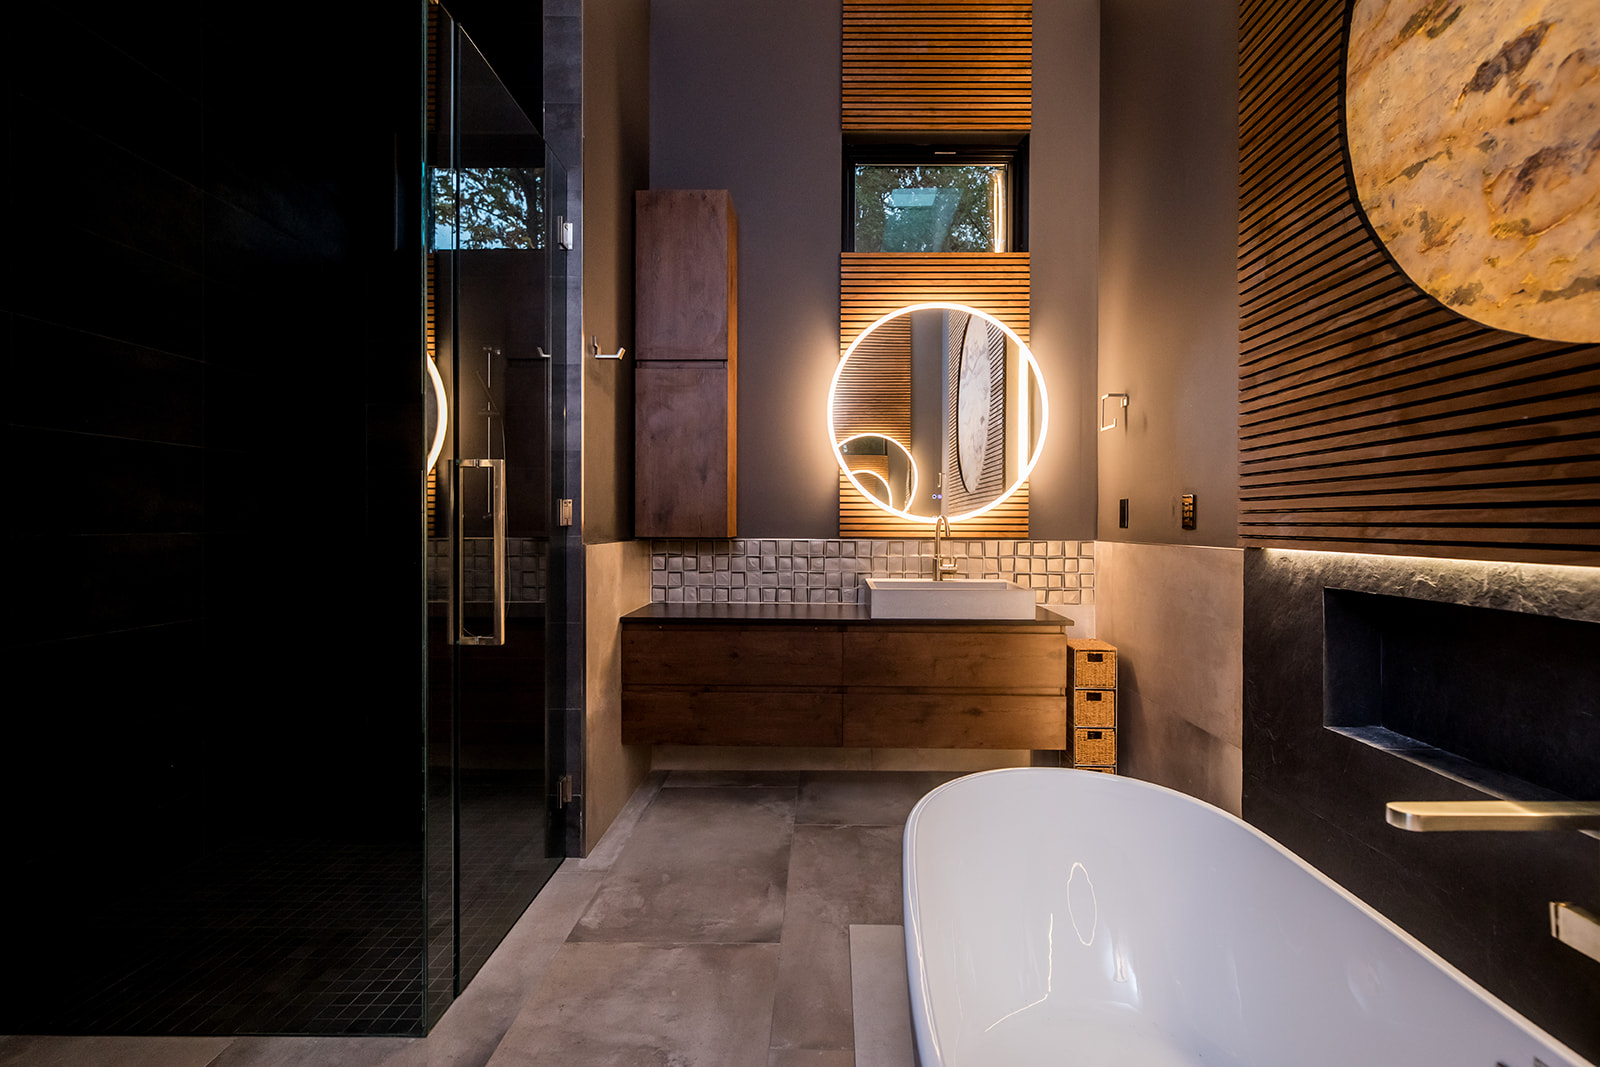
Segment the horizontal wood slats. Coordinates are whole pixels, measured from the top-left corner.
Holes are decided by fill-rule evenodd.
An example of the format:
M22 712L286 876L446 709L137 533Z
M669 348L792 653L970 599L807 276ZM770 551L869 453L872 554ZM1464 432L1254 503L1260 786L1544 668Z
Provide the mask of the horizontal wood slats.
M932 523L911 523L888 514L866 499L840 471L840 537L911 539L932 539ZM1029 487L1024 483L1012 497L982 516L961 522L954 529L953 536L964 539L997 538L1027 538L1029 534Z
M868 325L883 315L909 304L933 301L962 303L989 313L1016 331L1025 343L1029 341L1030 253L871 253L841 252L841 351L848 347Z
M1368 229L1345 174L1342 126L1342 32L1347 0L1244 0L1240 19L1240 222L1238 264L1240 307L1240 542L1244 545L1540 562L1600 562L1600 346L1560 344L1490 329L1444 308L1406 279Z
M842 0L842 129L847 133L958 131L1026 131L1031 123L1032 4L1026 0Z
M874 320L909 304L938 301L960 303L988 312L1017 332L1026 343L1029 339L1030 266L1028 253L841 253L841 354ZM886 514L869 502L840 472L840 537L931 537L930 525L909 523ZM961 523L956 536L976 538L1024 538L1028 536L1028 493L1026 484L1015 495L988 514ZM909 366L905 390L906 436L900 440L909 441Z
M852 356L849 373L841 379L833 400L835 429L842 436L864 433L887 434L903 444L909 442L911 434L911 340L910 319L905 317L885 324L863 343Z

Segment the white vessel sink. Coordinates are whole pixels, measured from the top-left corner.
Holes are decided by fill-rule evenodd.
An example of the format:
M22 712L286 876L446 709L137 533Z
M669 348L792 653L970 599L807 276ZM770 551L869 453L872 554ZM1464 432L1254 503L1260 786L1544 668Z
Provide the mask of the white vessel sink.
M1036 603L1033 591L1002 579L946 579L865 578L870 618L941 619L1010 619L1031 620L1036 617Z

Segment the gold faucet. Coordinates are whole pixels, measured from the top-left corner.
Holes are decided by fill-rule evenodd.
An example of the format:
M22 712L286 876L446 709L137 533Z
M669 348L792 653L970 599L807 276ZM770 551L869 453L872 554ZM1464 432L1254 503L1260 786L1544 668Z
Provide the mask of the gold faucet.
M1388 824L1410 831L1497 831L1600 830L1600 802L1564 801L1544 802L1493 801L1444 802L1396 801L1385 805ZM1584 908L1569 902L1550 902L1551 936L1600 962L1600 918Z
M941 514L936 520L934 530L934 543L935 555L934 580L941 581L948 576L957 573L958 567L954 557L946 558L942 549L943 541L951 536L950 524L946 515Z

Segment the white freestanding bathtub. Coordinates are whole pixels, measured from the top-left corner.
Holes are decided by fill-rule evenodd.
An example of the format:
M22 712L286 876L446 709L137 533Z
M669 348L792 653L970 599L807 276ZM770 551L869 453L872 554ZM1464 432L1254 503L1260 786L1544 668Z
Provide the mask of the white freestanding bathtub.
M1497 1067L1579 1067L1586 1062L1495 999L1425 947L1247 823L1187 795L1127 778L1067 769L1012 769L977 774L950 782L924 797L908 818L904 847L905 924L913 1018L921 1067L1023 1067L1035 1064L1294 1067Z

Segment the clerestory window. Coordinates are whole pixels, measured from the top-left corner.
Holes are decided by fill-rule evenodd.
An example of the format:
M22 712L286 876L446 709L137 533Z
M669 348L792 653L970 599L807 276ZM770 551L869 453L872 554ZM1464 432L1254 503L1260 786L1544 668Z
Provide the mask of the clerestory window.
M1025 250L1025 146L951 145L845 145L846 252L1001 252Z

